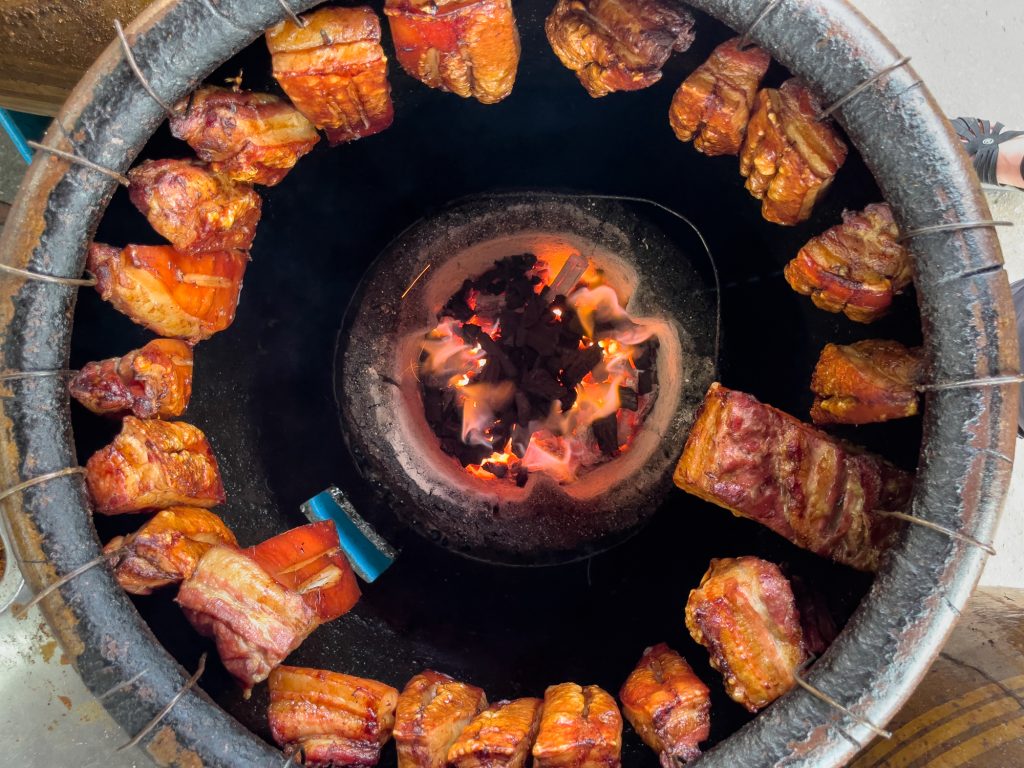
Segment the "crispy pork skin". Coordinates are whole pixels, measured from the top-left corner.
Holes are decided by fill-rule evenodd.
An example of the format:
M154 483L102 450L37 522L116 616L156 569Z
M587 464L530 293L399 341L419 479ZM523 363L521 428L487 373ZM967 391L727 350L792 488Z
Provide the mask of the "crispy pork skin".
M396 742L399 768L445 768L449 750L466 726L488 704L483 689L457 681L443 673L427 670L412 678L401 693L397 704L394 737Z
M789 582L775 564L753 557L713 559L698 589L691 591L685 611L687 627L694 640L708 649L712 666L722 673L728 695L752 712L757 712L795 686L794 674L807 657L803 641L800 619Z
M196 427L184 422L170 422L159 420L142 420L128 415L123 421L122 430L109 445L93 454L86 464L86 481L95 513L110 515L156 510L179 506L212 507L225 501L225 494L216 460L203 432Z
M812 377L811 388L815 395L810 417L817 424L865 424L912 416L918 413L919 394L917 389L924 377L924 356L922 348L909 348L895 341L871 339L845 345L828 344L822 351Z
M495 103L510 95L515 81L520 55L520 42L511 0L386 0L385 7L399 63L410 75L431 87L454 93L464 98L472 97L486 104Z
M738 155L746 132L757 91L770 63L770 55L755 46L744 50L739 47L740 38L734 38L721 44L713 51L708 60L683 81L673 97L669 112L670 123L677 137L684 142L693 140L695 149L709 156Z
M246 250L251 246L261 213L261 199L251 185L234 183L226 177L211 171L207 164L192 160L146 160L128 172L130 199L160 235L164 237L179 251L190 254L236 249Z
M371 7L345 7L325 6L302 16L306 26L300 27L290 20L283 21L267 31L266 38L272 57L273 74L294 105L318 127L324 130L331 145L348 142L381 132L392 124L394 114L387 71L387 58L381 45L380 21Z
M139 595L149 595L156 589L180 582L192 575L199 560L211 546L218 544L233 545L237 543L234 535L217 515L206 509L194 507L173 507L159 512L135 532L126 536L117 536L104 546L104 552L108 554L124 550L114 569L115 578L125 591Z
M883 551L889 546L898 528L892 518L878 513L903 510L909 500L913 477L879 457L860 450L747 395L712 383L697 416L674 474L675 485L688 492L762 524L801 547L860 570L875 571Z
M244 251L224 251L190 255L179 252L170 246L148 246L130 245L121 250L94 242L88 253L88 268L97 278L97 289L101 297L135 322L162 336L181 338L194 344L228 327L234 319L248 257Z
M234 181L271 186L279 183L300 158L309 152L320 138L311 122L287 101L270 94L233 90L206 84L177 104L178 113L169 118L170 129L174 136L187 142L201 159L209 164L211 170Z
M659 754L662 768L677 768L680 762L688 762L700 756L699 743L707 739L710 731L710 692L682 657L663 642L646 650L637 666L623 685L619 695L625 717L648 746Z
M218 545L212 547L203 555L191 576L183 582L176 599L188 619L200 634L213 638L224 666L243 686L247 695L254 685L264 680L309 634L318 624L317 616L298 593L283 586L248 555L232 546Z
M376 681L328 671L281 665L269 675L270 703L268 717L271 733L276 743L290 755L300 750L304 756L303 765L313 768L330 768L334 766L360 768L377 765L381 749L391 735L398 696L397 689Z
M832 312L841 312L856 322L869 323L886 313L896 296L913 281L913 262L910 252L898 241L899 233L889 205L882 203L869 205L863 212L844 211L842 223L811 239L785 267L784 274L789 285L799 293L810 296L817 307Z
M827 189L847 157L847 147L828 120L818 121L820 106L807 88L796 79L789 79L778 89L766 88L758 92L740 155L740 172L747 179L746 187L755 198L762 200L762 215L766 220L783 225L795 225L809 218L816 202Z
M545 25L546 34L554 52L565 66L573 71L591 96L597 98L616 91L638 90L651 86L661 78L661 69L673 51L682 52L689 48L694 39L692 14L670 0L558 0Z
M469 724L448 751L448 764L453 768L524 768L528 760L538 731L543 701L536 698L523 698L512 701L501 701L480 712Z
M621 746L622 718L613 697L598 686L590 685L583 687L574 683L564 683L548 687L544 696L544 704L539 732L533 748L534 768L618 768L621 764Z
M182 341L171 339L155 339L141 348L127 353L121 357L87 363L69 382L70 394L93 413L118 416L130 414L140 418L164 418L180 416L189 402L192 386L193 359L192 348Z

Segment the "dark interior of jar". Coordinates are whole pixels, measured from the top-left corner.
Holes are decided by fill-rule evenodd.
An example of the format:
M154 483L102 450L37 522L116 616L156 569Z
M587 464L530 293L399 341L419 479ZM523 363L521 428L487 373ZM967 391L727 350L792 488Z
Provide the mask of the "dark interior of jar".
M196 349L194 398L184 418L205 430L220 463L229 499L219 512L245 546L302 523L299 504L332 483L343 488L361 512L402 550L398 560L347 616L318 629L288 660L381 680L399 687L427 666L485 687L490 700L541 694L547 685L570 680L616 692L647 646L664 640L683 654L712 690L712 744L727 737L751 716L725 696L721 681L685 630L682 607L712 558L755 554L784 565L789 573L821 588L840 625L853 612L871 579L793 547L764 528L674 490L644 529L620 546L579 563L539 569L509 568L466 560L406 529L364 484L344 446L332 389L334 339L358 282L378 252L411 223L456 199L486 192L525 189L633 195L653 199L690 217L702 231L716 259L722 286L721 381L806 420L811 398L807 382L822 346L874 337L921 342L913 294L899 298L894 312L869 327L821 311L787 287L780 270L808 238L839 222L840 212L882 199L871 177L854 151L808 223L788 229L762 220L759 203L746 192L734 157L708 158L675 140L666 117L673 90L731 31L700 13L692 49L669 60L661 83L639 92L593 100L551 52L542 29L550 3L523 2L516 7L523 52L515 89L506 101L489 107L424 87L390 62L396 123L382 134L330 150L323 141L278 187L260 189L265 204L235 324ZM144 343L152 336L103 303L94 291L81 291L76 311L70 366L117 355ZM134 601L162 644L189 670L210 644L194 633L172 601L173 590ZM217 662L210 661L202 689L253 731L268 739L266 686L258 686L248 702ZM919 421L909 420L836 431L912 470L920 442ZM95 238L116 245L160 241L119 189ZM208 78L216 84L243 71L245 88L277 92L264 42L260 39ZM114 435L118 425L73 406L77 450L82 461ZM164 124L150 141L141 158L188 157L188 146L171 138ZM627 727L623 755L627 765L655 765L656 758ZM101 540L139 527L140 517L95 520ZM788 74L775 63L764 85L778 85ZM395 275L395 286L407 285L414 275ZM384 24L385 51L393 50Z

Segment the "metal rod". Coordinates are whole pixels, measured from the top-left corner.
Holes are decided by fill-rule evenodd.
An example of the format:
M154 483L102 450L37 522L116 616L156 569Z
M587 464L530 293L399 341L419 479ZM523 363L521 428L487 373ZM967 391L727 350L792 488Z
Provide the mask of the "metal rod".
M27 144L34 149L49 153L75 164L100 172L114 179L123 186L128 187L130 182L126 176L111 169L105 167L76 154L38 143L40 142L28 141Z
M899 236L897 240L902 242L920 235L944 232L957 231L969 229L1002 226L1014 226L1014 222L1002 220L980 220L976 221L960 222L928 226L907 231Z
M835 111L865 90L886 75L908 63L912 58L908 56L904 56L853 88L846 94L838 99L829 106L818 113L815 118L818 122L827 119Z
M749 37L753 32L757 26L761 24L775 8L781 4L782 0L769 0L769 1L743 34L738 44L738 49L743 50L749 48L750 44Z
M147 734L153 730L187 692L193 688L204 672L208 653L204 652L201 656L196 671L188 680L183 688L177 692L163 709L133 738L125 744L117 748L116 752L121 752L137 746Z
M308 25L308 21L300 17L290 6L287 2L287 0L277 0L278 3L292 22L301 28L304 28Z
M891 517L924 527L981 549L993 557L997 552L991 544L987 544L969 535L959 532L937 523L902 512L894 511L875 511L879 515Z
M811 685L801 677L800 672L810 664L810 660L802 665L794 674L794 679L799 686L815 697L867 728L877 736L886 739L892 739L892 733L877 726L865 718L855 713L832 697Z
M35 378L44 378L52 376L71 375L78 372L71 369L55 369L53 370L27 371L17 371L0 373L0 383L17 380Z
M56 590L100 564L116 560L126 554L127 549L123 547L108 553L104 553L69 572L46 587L38 593L27 603L15 610L13 615L20 620L28 611Z
M0 492L0 502L32 486L73 474L85 474L86 470L82 467L70 467L48 473L23 481Z
M142 678L149 670L143 670L130 678L112 687L103 693L96 697L98 701L102 701L111 695L119 691L129 687Z
M916 389L921 392L936 391L943 391L963 388L967 388L1004 385L1024 382L1024 375L1020 374L1002 375L949 382L945 382L919 385Z
M138 64L132 51L123 28L120 21L115 18L114 26L127 62L131 70L151 98L169 115L177 115L179 113L162 99L156 92L142 72Z
M432 264L428 263L416 277L412 281L399 298L404 299L411 292L414 287L430 268Z

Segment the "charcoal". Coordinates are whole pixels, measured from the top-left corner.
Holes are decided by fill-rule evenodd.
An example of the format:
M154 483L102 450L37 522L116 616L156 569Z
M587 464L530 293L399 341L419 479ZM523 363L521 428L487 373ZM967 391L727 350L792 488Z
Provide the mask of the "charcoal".
M444 396L442 391L434 388L424 388L424 406L425 416L428 422L432 424L437 424L441 422L444 414Z
M518 457L523 458L529 445L532 435L528 427L518 423L514 427L511 434L511 441L512 453Z
M614 456L618 454L618 428L616 415L614 413L607 416L596 420L592 423L591 427L600 449L605 455Z
M564 387L551 374L544 370L535 368L524 375L521 381L521 386L523 390L536 397L551 401L560 397L564 392Z
M657 383L657 377L655 368L639 371L638 380L637 391L639 395L645 395L651 393Z
M562 412L568 412L576 402L578 395L576 388L572 388L567 390L565 395L560 398L561 408Z
M472 345L480 343L480 339L484 334L481 326L471 323L465 323L458 332L467 344Z
M559 340L559 335L556 330L546 323L538 322L529 327L526 331L524 339L525 345L535 350L540 356L549 356L556 352Z
M508 465L494 462L486 462L482 465L482 469L490 473L500 479L506 477L509 469Z
M520 468L516 476L516 485L521 488L525 486L528 479L528 470L524 468Z
M656 361L656 356L659 346L659 342L656 337L652 337L639 346L639 351L633 356L633 363L638 370L645 370L652 369Z
M527 426L532 416L532 406L528 397L525 392L517 391L515 395L514 402L516 409L516 423L524 427Z
M638 394L636 390L630 388L626 388L619 386L618 391L620 402L620 407L625 410L634 411L638 410Z
M561 380L566 387L573 388L602 360L603 351L596 344L576 352L571 363L566 366Z

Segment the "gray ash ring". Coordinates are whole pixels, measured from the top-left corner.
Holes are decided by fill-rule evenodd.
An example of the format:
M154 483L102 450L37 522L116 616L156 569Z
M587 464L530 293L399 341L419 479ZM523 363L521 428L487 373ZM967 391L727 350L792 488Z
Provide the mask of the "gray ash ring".
M413 225L385 250L367 273L343 323L336 359L336 394L347 444L363 477L406 524L435 542L470 557L508 565L547 565L584 558L624 540L655 512L671 487L671 473L696 409L715 374L716 296L689 258L665 233L615 202L545 193L521 193L473 199ZM544 473L531 473L524 486L473 477L454 457L442 451L440 441L426 419L417 368L425 335L437 324L438 312L466 280L482 273L498 260L514 254L542 251L553 244L579 251L604 270L608 284L629 296L629 315L651 325L658 339L658 396L627 452L562 485ZM421 278L403 295L404 289L420 274Z

